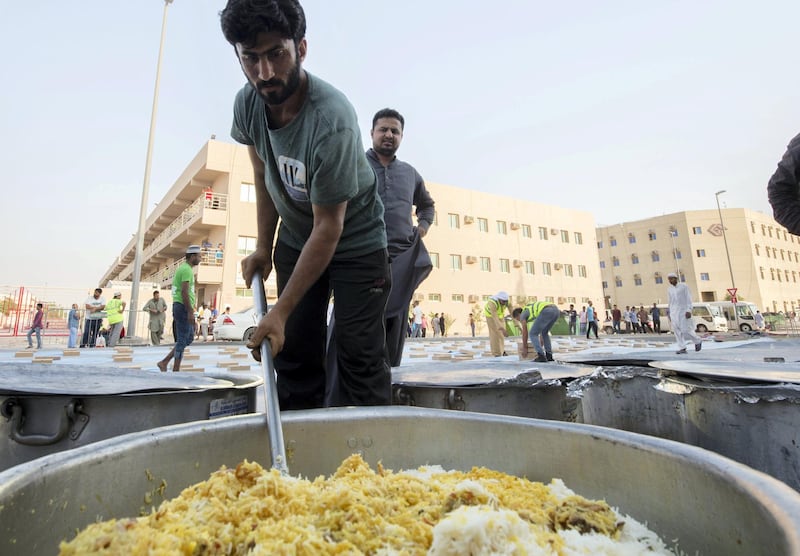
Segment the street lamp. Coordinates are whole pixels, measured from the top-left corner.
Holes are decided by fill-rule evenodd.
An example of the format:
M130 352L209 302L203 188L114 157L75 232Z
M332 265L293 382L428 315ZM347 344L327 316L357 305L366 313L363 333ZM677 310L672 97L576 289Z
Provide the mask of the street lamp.
M716 200L720 222L722 228L722 232L730 275L732 288L735 290L735 283L732 268L730 256L724 224L720 206L719 197L721 194L726 193L726 190L720 190L715 193Z
M146 222L153 144L158 102L160 79L162 56L165 36L168 7L174 0L165 0L164 7L155 83L147 150L138 228L132 281L131 302L126 335L135 338L137 309L139 305L139 285L141 277L142 254Z

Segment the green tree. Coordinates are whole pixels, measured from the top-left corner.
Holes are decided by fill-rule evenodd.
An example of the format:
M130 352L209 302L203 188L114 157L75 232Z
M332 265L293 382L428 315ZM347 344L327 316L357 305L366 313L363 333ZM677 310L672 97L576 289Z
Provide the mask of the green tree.
M0 298L0 314L8 315L17 309L17 305L16 301L12 298L8 296L3 296L5 297Z

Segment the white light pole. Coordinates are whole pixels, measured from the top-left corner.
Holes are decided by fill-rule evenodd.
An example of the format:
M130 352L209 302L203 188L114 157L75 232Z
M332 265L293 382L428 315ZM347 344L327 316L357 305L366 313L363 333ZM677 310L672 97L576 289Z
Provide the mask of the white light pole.
M726 235L725 228L723 220L720 206L719 197L721 194L726 193L726 190L720 190L715 193L716 200L720 222L722 228L722 232L730 275L731 281L732 289L735 289L735 283L732 268L729 250Z
M141 276L142 255L145 232L153 145L158 102L162 56L165 36L168 7L174 0L165 0L164 7L156 75L146 158L138 230L137 235L132 284L131 301L126 335L134 339L136 332L136 318L138 313L137 309L139 305L139 287Z

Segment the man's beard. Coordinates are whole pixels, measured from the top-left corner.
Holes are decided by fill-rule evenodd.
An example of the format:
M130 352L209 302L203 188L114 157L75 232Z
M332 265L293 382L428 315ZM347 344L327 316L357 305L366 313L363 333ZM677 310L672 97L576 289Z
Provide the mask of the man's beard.
M373 150L375 150L378 154L389 157L395 156L396 151L397 152L398 148L396 144L391 147L386 147L379 144L377 146L373 144Z
M300 64L296 63L293 69L290 73L285 83L279 79L275 78L268 81L259 81L254 87L261 98L269 105L279 105L286 101L300 86ZM261 88L266 86L279 86L279 90L262 93Z

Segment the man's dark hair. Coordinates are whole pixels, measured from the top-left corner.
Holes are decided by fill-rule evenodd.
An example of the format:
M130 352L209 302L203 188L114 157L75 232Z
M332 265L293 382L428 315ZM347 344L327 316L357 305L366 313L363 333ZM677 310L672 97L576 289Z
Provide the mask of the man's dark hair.
M515 308L512 312L512 317L515 318L519 318L523 311L523 309L521 308Z
M306 21L303 9L298 0L228 0L226 7L220 12L221 26L224 37L232 45L239 43L246 45L254 44L258 35L263 32L276 32L293 40L296 46L305 37L306 29Z
M43 308L43 304L41 303L37 303L36 307L40 309Z
M95 288L94 292L97 293L102 293L102 289L100 288Z
M372 127L374 129L377 121L382 118L392 118L396 119L400 121L401 127L401 131L404 127L404 119L402 115L397 111L393 109L389 108L385 108L378 111L373 118Z

